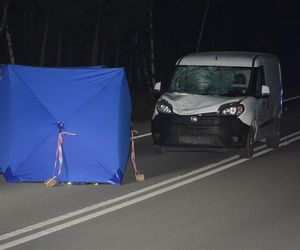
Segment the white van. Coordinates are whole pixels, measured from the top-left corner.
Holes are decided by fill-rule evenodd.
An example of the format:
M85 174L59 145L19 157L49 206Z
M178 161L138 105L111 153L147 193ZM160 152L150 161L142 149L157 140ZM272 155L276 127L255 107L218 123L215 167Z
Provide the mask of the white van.
M254 143L266 137L267 147L278 148L280 136L280 122L282 114L282 79L279 59L274 55L262 53L242 52L206 52L190 54L178 60L170 85L167 91L161 95L157 102L152 119L152 134L155 152L162 152L164 147L189 150L194 149L205 151L217 151L238 150L240 157L245 158L252 158ZM160 91L160 83L156 83L155 89Z

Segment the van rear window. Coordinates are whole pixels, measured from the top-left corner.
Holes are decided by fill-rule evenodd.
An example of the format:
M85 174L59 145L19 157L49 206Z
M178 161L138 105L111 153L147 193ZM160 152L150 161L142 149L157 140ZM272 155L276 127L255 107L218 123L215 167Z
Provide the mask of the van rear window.
M196 94L207 95L234 96L246 96L248 92L250 80L251 72L251 68L240 67L210 66L181 65L180 65L176 67L169 89L169 92L180 92Z

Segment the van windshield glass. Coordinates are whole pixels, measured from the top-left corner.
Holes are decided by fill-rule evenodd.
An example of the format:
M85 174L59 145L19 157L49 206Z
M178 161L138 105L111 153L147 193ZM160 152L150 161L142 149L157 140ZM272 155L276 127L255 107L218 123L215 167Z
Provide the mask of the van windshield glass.
M211 66L179 65L176 69L172 79L171 84L169 88L169 92L180 92L196 94L207 95L234 96L245 96L247 95L250 83L251 68L241 67L215 66Z

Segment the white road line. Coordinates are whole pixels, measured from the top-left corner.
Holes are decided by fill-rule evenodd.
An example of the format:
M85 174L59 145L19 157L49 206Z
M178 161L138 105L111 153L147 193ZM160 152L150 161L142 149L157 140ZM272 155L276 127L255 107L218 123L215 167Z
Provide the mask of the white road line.
M145 133L147 134L137 135L139 136L134 136L134 140L135 139L146 137L151 135L153 133Z
M96 204L66 214L26 227L6 234L0 235L0 241L2 241L16 236L21 234L30 232L30 231L38 229L49 225L55 223L65 220L72 217L80 215L105 206L111 205L115 203L123 200L128 199L134 196L142 194L161 187L168 184L172 183L196 174L224 164L239 158L237 155L223 160L216 163L210 164L194 171L172 178L150 186L133 192L127 194L119 197L115 198Z
M227 158L216 163L213 163L182 175L178 176L144 188L127 194L119 197L115 198L90 206L68 213L64 215L53 218L45 221L22 228L6 234L0 235L0 241L2 241L34 230L68 219L100 208L106 206L111 205L115 203L123 200L128 199L134 196L142 194L161 187L188 177L197 174L211 169L227 163L234 160L238 159L239 157L238 155L234 155L234 156ZM280 140L286 140L296 135L300 134L300 131L292 134L284 137ZM262 145L255 148L255 152L262 149L266 147L266 145Z
M218 168L213 169L204 173L199 173L193 177L184 180L168 186L163 188L118 204L101 210L79 218L70 221L33 234L8 242L4 244L0 245L0 250L10 248L15 246L20 245L26 242L31 241L56 232L67 228L81 223L101 216L121 209L157 196L191 183L220 172L230 168L247 161L252 160L250 159L240 159L226 164ZM292 142L300 140L300 130L290 135L283 137L279 146L280 147L287 145ZM273 149L268 148L254 154L252 159L272 151ZM235 156L224 160L224 161L235 158ZM287 139L290 142L286 142Z
M300 96L294 96L296 97L287 98L282 101L285 102L293 100L298 99L300 98Z

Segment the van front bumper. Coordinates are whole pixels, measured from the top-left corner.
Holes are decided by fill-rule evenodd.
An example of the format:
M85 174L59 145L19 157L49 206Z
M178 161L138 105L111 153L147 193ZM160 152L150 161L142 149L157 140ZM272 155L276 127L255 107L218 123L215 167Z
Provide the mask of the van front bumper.
M152 121L152 131L153 143L157 145L175 147L191 147L207 149L237 149L245 146L247 137L250 127L240 121L237 117L223 116L217 116L216 114L205 116L185 116L173 114L158 114Z

